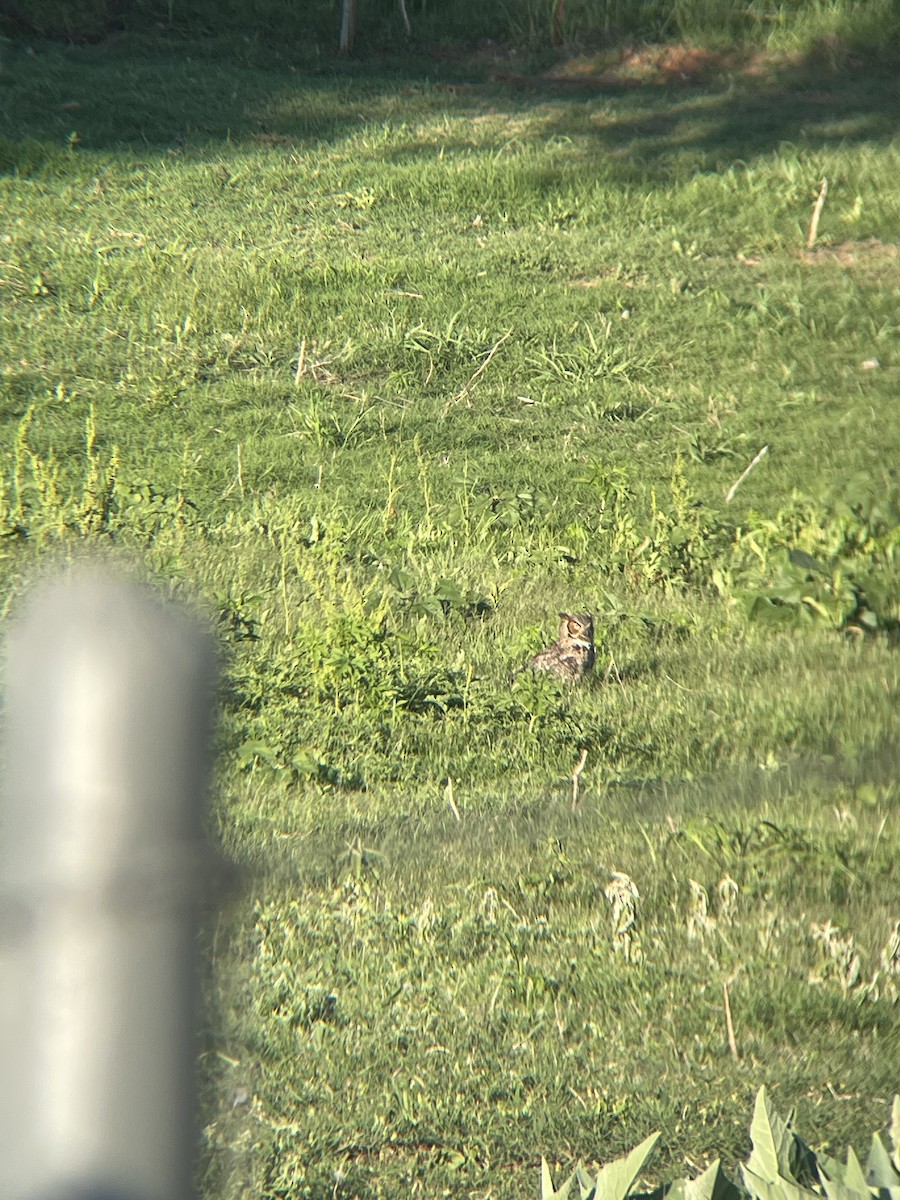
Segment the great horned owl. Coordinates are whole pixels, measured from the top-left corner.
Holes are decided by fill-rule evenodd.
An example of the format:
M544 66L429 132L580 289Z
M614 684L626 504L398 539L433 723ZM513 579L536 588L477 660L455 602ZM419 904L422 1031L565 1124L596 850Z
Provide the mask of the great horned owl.
M554 643L534 656L526 665L532 670L549 672L566 681L573 682L580 680L593 668L595 658L593 619L592 614L578 614L560 613L561 621L559 635Z

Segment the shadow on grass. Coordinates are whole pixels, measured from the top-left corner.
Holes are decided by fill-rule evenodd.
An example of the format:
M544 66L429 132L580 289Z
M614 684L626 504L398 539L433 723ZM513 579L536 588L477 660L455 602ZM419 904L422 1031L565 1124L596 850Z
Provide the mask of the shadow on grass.
M496 82L485 110L517 121L533 117L532 136L542 142L577 138L587 166L602 164L602 175L625 184L665 183L680 175L724 169L773 152L788 144L800 152L814 153L831 146L886 147L895 142L900 112L900 74L888 67L826 71L814 58L771 73L765 80L740 78L704 84L643 83L515 76ZM425 142L395 151L397 157L410 158L436 149ZM457 144L442 131L441 148L462 150L471 145L460 128Z
M900 109L900 76L888 67L829 70L814 58L770 71L764 79L739 77L701 86L594 79L513 76L487 77L483 61L473 67L427 59L374 63L332 62L325 68L291 68L279 57L271 69L204 54L202 46L154 43L145 52L140 43L126 40L88 47L7 43L0 80L0 171L30 173L54 150L74 143L88 150L107 152L138 146L147 154L206 148L216 142L296 146L335 143L362 125L388 125L430 116L507 118L515 123L537 117L539 139L578 135L587 141L589 158L603 159L605 173L626 183L670 179L674 167L691 171L715 169L773 151L786 142L809 151L836 144L887 145L895 136ZM408 158L469 145L465 126L441 130L441 140L384 147L385 156Z
M868 73L857 70L825 77L813 61L781 73L771 79L717 90L676 87L648 87L627 96L592 121L597 153L617 157L623 178L667 174L672 156L681 156L695 169L710 170L769 153L788 142L800 149L814 150L832 145L867 144L884 147L894 139L900 114L900 82L895 72ZM566 119L562 112L545 125L545 132L566 133Z

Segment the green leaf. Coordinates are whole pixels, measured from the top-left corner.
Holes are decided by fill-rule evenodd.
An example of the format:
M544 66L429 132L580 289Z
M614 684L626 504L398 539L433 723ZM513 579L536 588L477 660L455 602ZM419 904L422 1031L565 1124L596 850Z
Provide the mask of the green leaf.
M294 755L290 761L290 764L301 777L305 777L312 778L319 774L320 767L320 763L317 756L307 749L301 749L298 753Z
M900 1172L900 1093L894 1096L892 1107L892 1114L889 1132L892 1146L892 1160L896 1169Z
M399 567L394 567L391 571L388 577L390 584L399 591L408 593L414 591L415 587L415 578L408 572Z
M675 1182L665 1191L665 1200L741 1200L742 1192L721 1170L720 1160L716 1160L699 1176L694 1180L682 1179Z
M817 1194L806 1190L805 1185L819 1182L820 1174L815 1154L792 1129L793 1112L785 1122L769 1103L764 1086L757 1095L751 1127L752 1152L744 1169L754 1182L760 1180L774 1188L774 1195L781 1189L785 1192L782 1200L794 1195L794 1188L807 1195ZM844 1177L839 1168L834 1174ZM763 1191L757 1191L757 1195L763 1195Z
M792 548L788 554L788 558L791 563L808 571L823 572L824 568L817 560L803 550L796 548Z
M267 744L257 741L246 741L238 748L237 755L240 765L246 765L258 758L273 766L279 765L279 757L277 751Z
M448 579L441 579L435 590L435 596L438 600L447 602L453 605L460 606L464 604L464 598L456 581Z
M829 1179L842 1179L845 1170L840 1161L828 1155L824 1150L820 1150L816 1156L817 1173L820 1180L826 1177Z
M841 1167L833 1161L829 1161L828 1174L822 1175L822 1185L828 1200L871 1200L871 1195L858 1160L852 1150L848 1148L846 1167Z
M868 1196L868 1185L857 1157L852 1148L848 1147L847 1156L847 1162L843 1182L847 1188L864 1196Z
M806 606L825 620L831 620L831 615L826 607L814 597L808 595L804 595L801 600Z
M768 1102L764 1085L757 1094L750 1131L752 1144L752 1151L747 1163L747 1170L754 1176L772 1183L782 1177L787 1179L792 1175L790 1154L793 1141L793 1136L788 1122L782 1120Z
M742 597L748 619L769 625L792 625L797 623L798 615L796 608L793 604L785 603L776 603L771 599L763 595L745 592Z
M768 1107L765 1087L761 1087L757 1094L751 1126L752 1151L747 1164L747 1173L755 1177L771 1181L777 1179L782 1172L782 1165L786 1164L789 1136L785 1125Z
M777 1176L773 1179L769 1180L762 1177L745 1165L741 1163L741 1171L747 1191L759 1200L819 1200L816 1193L804 1188L785 1177Z
M542 1155L541 1164L541 1200L566 1200L577 1174L573 1171L558 1190L554 1190L548 1163Z
M878 1133L874 1132L866 1166L866 1177L869 1185L882 1189L900 1188L900 1176L893 1162Z
M594 1188L594 1182L580 1162L576 1167L575 1173L579 1186L580 1196L580 1200L594 1200L595 1193Z
M865 1193L860 1193L847 1187L845 1183L839 1179L829 1179L825 1177L822 1182L827 1200L871 1200L871 1195L867 1189Z
M443 609L440 601L438 597L431 595L420 596L413 601L410 607L411 614L416 617L427 616L439 617L443 616Z
M600 1168L594 1183L594 1195L597 1200L624 1200L654 1149L660 1135L657 1131L652 1134L626 1156Z
M877 614L869 609L863 609L855 618L855 623L873 631L878 629L880 622Z

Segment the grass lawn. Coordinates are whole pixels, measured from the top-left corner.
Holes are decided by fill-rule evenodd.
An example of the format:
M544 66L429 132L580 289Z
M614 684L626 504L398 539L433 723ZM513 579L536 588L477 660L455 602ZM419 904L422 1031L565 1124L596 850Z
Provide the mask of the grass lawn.
M204 1197L535 1196L541 1154L568 1171L577 1158L607 1160L661 1129L650 1184L745 1154L752 1098L762 1082L817 1147L864 1149L898 1087L900 966L888 947L899 918L900 576L900 153L896 72L868 65L841 73L797 58L693 82L518 75L505 63L428 62L313 70L183 43L129 38L89 48L6 45L0 85L0 438L0 599L7 614L47 559L109 553L207 616L222 644L222 706L212 824L246 876L239 896L209 924L208 1012L201 1063ZM511 671L554 637L560 611L593 612L598 640L594 677L573 689ZM813 247L807 233L823 177L828 187ZM728 991L737 1053L729 1051L722 985Z

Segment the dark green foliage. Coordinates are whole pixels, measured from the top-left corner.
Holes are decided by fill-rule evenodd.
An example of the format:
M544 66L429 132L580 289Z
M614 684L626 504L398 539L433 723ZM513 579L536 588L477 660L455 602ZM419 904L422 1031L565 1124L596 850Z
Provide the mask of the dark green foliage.
M738 6L725 0L603 0L518 0L514 3L488 5L470 0L405 0L409 32L393 0L361 0L358 13L356 51L362 53L396 51L399 44L415 54L438 43L469 47L479 42L514 43L521 48L544 53L562 45L607 45L611 40L660 42L674 40L755 47L767 42L804 45L827 65L842 61L848 53L895 53L900 43L900 21L892 0L870 0L865 6L842 0L781 0L777 3L750 0ZM100 42L122 30L146 36L151 31L168 37L201 39L209 46L276 49L318 59L333 57L337 50L341 11L333 0L255 0L251 6L240 0L7 0L0 7L0 27L9 33L65 39L80 44Z

